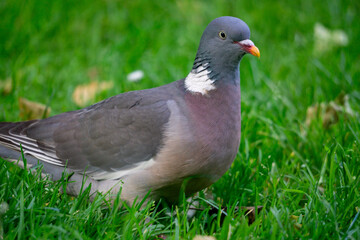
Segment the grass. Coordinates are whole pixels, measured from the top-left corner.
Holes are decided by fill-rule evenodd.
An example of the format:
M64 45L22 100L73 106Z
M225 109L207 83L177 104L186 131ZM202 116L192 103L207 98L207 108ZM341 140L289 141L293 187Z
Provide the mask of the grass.
M19 121L18 97L22 97L51 106L53 114L79 109L70 98L76 86L90 81L87 72L96 67L99 80L111 80L116 83L113 88L98 95L96 101L127 91L158 86L184 77L190 71L201 34L208 22L219 16L230 15L239 17L246 21L252 30L252 39L263 54L260 61L248 55L241 62L242 112L242 139L238 155L229 171L207 191L212 193L214 201L201 191L199 200L201 209L191 220L186 215L189 204L185 202L174 209L173 214L168 214L160 205L151 203L142 209L137 205L121 208L119 198L113 204L106 200L106 194L98 196L90 203L87 189L76 199L63 194L59 190L66 184L65 180L56 182L40 177L40 168L32 174L0 160L0 203L6 203L9 208L0 218L0 231L6 239L153 239L164 234L170 239L191 239L196 235L210 235L220 239L360 239L360 167L360 119L358 113L360 109L360 46L358 42L360 30L356 20L360 14L359 1L269 1L170 1L75 1L71 0L51 1L40 0L34 1L5 0L0 3L0 80L11 79L14 88L9 94L0 94L0 121ZM307 108L317 103L332 101L342 92L349 96L349 103L356 115L350 116L339 113L339 121L327 129L322 126L322 118L315 119L309 126L305 124ZM336 47L324 53L314 53L314 26L317 21L331 29L344 29L349 39L349 45L342 47ZM250 227L245 216L234 211L236 206L260 206L265 206ZM127 82L125 75L137 69L144 70L145 78L137 83ZM211 212L209 202L217 206L227 206L227 216L222 220L220 212Z

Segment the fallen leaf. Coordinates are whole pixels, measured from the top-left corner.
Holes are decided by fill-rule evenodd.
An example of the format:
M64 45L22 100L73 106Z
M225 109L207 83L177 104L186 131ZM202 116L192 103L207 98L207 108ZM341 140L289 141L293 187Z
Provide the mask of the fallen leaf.
M300 230L302 228L302 224L298 223L294 223L294 227L298 230Z
M335 29L337 30L331 30L325 27L320 23L316 23L314 27L314 38L315 42L314 47L314 51L316 54L321 53L327 52L331 50L336 47L343 46L347 46L349 41L348 42L348 38L346 34L343 30Z
M4 95L8 95L12 90L13 89L12 80L11 78L8 78L4 80L0 80L0 92Z
M9 205L5 202L1 202L3 203L0 203L0 217L6 213L9 209Z
M78 85L75 89L72 96L73 101L79 106L84 108L87 104L91 103L95 100L96 94L101 93L99 92L104 91L112 88L114 84L112 83L114 82L101 82L93 81L89 83L88 84Z
M349 96L342 92L336 99L328 103L324 102L315 104L307 109L306 118L305 122L307 126L310 126L312 122L318 120L322 120L323 128L328 129L331 125L336 124L339 120L339 114L344 114L346 118L346 116L354 116L355 114L350 105L349 100Z
M325 190L325 189L322 184L323 180L323 179L322 175L319 180L320 185L318 185L318 190L320 194L324 194Z
M216 238L212 236L207 236L197 235L192 239L195 240L216 240Z
M298 230L300 230L302 228L302 224L298 222L299 218L299 216L293 215L292 216L291 214L290 219L294 221L294 223L293 223L295 228ZM300 220L301 222L301 217Z
M307 108L306 117L306 118L305 122L307 126L310 126L312 122L318 118L319 112L319 104L314 104L316 105L313 105Z
M331 104L334 102L330 102L330 104L326 105L322 105L323 108L325 108L325 112L323 115L323 126L326 130L327 129L331 126L330 125L337 123L339 119L338 112L338 111L340 112L341 111L336 104Z
M51 111L51 108L43 104L28 100L24 98L19 98L18 103L19 101L20 116L22 119L27 120L40 119L45 118L49 116Z

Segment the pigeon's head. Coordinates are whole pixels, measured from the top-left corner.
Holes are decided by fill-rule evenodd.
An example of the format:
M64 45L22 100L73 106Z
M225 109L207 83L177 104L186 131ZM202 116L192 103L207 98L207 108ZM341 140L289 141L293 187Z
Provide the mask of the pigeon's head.
M195 93L200 93L204 95L211 91L216 89L220 83L232 82L233 83L240 83L239 68L239 64L242 57L247 53L260 57L260 53L258 49L250 39L250 30L246 23L239 19L234 17L224 16L226 17L220 17L212 21L207 27L202 35L198 51L191 71L185 80L185 86L188 91Z
M240 19L228 16L227 16L217 18L210 23L205 30L201 39L198 54L208 57L218 65L229 66L231 65L238 66L239 62L244 54L249 53L260 58L260 53L258 49L250 39L250 30L246 23Z

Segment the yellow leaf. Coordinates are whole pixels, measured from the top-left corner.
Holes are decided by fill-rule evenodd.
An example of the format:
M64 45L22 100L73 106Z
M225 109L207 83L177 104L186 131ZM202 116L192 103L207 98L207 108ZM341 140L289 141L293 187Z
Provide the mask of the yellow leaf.
M298 223L295 223L294 226L297 230L300 230L302 228L302 224Z
M3 95L7 95L11 92L13 87L12 83L12 79L10 78L8 78L4 80L0 80L0 91Z
M354 116L355 114L351 107L349 103L349 96L342 92L337 98L332 101L328 103L327 102L323 102L319 104L318 103L312 106L308 107L306 115L306 120L305 122L307 126L310 126L312 122L320 118L322 121L323 128L328 129L331 125L336 124L339 120L339 114L344 114L345 117Z
M25 120L40 119L45 118L49 116L51 111L51 108L43 104L27 100L28 99L23 98L19 98L18 103L19 101L20 117Z
M193 240L216 240L216 238L212 236L204 236L198 235L194 237Z
M347 46L349 41L348 38L347 34L342 30L338 29L336 30L332 30L328 29L321 24L320 23L316 23L314 27L314 41L315 39L314 50L315 54L318 54L330 51L331 50L336 47L345 46Z
M318 118L319 110L319 104L315 104L315 105L308 107L306 114L306 120L305 122L307 126L310 126L311 122Z
M9 208L9 206L6 202L2 202L1 204L0 202L0 216L1 218L3 214L4 215L8 210Z
M87 84L79 85L75 88L72 97L73 100L78 106L83 107L90 103L92 103L95 99L96 94L101 92L102 91L110 89L114 86L113 82L101 82L93 81Z

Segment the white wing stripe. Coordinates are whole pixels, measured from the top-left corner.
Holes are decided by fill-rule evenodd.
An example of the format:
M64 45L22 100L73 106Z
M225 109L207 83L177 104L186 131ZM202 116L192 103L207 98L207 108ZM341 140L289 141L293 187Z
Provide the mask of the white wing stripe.
M2 143L2 145L11 147L13 149L19 151L20 149L20 143L22 147L25 155L26 154L31 155L45 162L59 166L64 166L63 162L58 158L56 156L53 152L44 151L40 149L39 148L38 144L32 139L27 137L21 136L20 135L15 137L15 134L7 135L0 134L0 138L2 138L5 140L12 142L14 145Z

